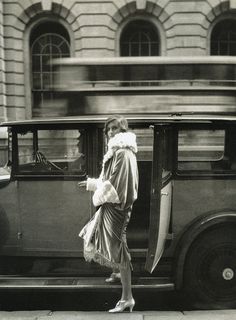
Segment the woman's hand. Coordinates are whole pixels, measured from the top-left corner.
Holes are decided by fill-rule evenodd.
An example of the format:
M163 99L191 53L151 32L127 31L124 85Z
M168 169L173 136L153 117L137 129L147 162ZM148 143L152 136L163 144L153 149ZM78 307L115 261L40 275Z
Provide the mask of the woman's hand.
M78 187L85 188L87 185L87 181L86 180L78 182Z

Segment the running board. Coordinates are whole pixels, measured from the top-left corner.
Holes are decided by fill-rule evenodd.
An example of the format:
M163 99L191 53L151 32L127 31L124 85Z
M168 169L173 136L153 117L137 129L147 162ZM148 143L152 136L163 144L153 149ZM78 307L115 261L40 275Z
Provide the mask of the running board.
M59 291L68 290L99 290L120 289L122 284L107 284L104 277L98 277L94 278L88 277L49 277L45 278L39 277L32 277L0 276L0 291L11 290L25 290L29 289L42 290L61 290ZM132 282L132 289L156 290L165 291L174 289L174 284L167 278L159 278L142 277L138 278L134 278Z

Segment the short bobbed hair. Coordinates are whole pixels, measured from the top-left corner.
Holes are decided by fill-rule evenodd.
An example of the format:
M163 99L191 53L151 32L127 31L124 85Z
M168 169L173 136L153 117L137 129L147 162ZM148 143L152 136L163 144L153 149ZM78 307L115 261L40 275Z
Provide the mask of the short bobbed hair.
M108 126L109 124L114 121L117 121L118 124L121 132L127 132L129 130L128 126L128 122L123 116L119 115L115 115L110 117L106 120L104 128L104 132L107 136Z

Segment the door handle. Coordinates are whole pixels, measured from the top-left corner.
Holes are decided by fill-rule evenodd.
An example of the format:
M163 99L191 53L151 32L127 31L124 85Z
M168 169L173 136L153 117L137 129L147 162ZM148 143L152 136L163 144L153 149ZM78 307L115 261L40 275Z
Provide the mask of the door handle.
M21 233L23 232L18 232L17 234L17 238L18 240L22 239L23 234Z
M168 196L170 194L167 192L161 192L161 196Z

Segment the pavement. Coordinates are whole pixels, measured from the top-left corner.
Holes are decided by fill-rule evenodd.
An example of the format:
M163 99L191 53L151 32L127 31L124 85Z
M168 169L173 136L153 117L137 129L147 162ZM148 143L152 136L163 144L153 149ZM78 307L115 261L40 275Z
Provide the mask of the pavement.
M220 310L198 311L136 311L129 313L110 314L107 312L103 312L95 311L97 312L67 311L59 311L42 310L38 311L0 311L0 320L236 320L236 310Z

